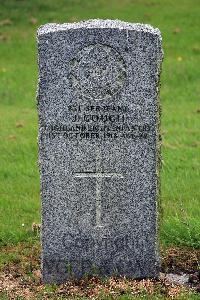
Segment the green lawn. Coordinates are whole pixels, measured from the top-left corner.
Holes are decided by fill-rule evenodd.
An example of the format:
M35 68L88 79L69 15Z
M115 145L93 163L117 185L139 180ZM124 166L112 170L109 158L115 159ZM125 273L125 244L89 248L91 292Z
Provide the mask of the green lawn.
M67 22L91 18L116 18L132 22L141 22L148 23L160 29L162 33L165 56L161 81L162 124L163 140L163 168L161 176L163 213L160 232L162 244L186 245L196 247L200 247L200 239L199 170L200 154L198 138L200 123L200 105L198 97L200 93L200 71L199 64L200 52L199 35L200 17L199 0L64 0L49 0L43 1L35 0L0 0L0 111L1 115L0 122L0 151L1 155L0 172L0 241L1 245L36 239L30 228L33 222L40 223L39 176L37 162L37 116L35 96L37 81L36 30L39 25L49 22Z

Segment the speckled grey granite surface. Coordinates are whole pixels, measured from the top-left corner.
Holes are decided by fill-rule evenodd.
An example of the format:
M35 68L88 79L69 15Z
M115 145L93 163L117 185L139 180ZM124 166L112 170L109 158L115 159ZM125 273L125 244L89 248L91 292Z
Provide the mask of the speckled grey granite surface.
M162 59L161 36L159 30L148 25L127 23L116 20L91 20L84 22L69 24L47 24L38 29L39 77L38 91L39 131L39 160L41 179L42 217L42 271L44 283L60 283L72 277L79 278L87 274L112 275L123 275L134 278L153 277L158 276L159 260L157 232L159 181L159 104L158 97L160 68Z

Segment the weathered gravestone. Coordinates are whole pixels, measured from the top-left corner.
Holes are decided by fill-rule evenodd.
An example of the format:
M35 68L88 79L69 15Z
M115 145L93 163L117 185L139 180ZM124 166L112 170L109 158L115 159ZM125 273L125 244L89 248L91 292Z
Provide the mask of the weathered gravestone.
M158 276L159 260L157 238L157 201L159 190L159 105L158 101L159 77L162 55L160 31L148 25L137 24L108 20L92 20L84 22L69 24L48 24L38 29L39 67L38 106L39 112L39 159L41 178L42 216L42 269L44 282L59 283L73 276L79 278L88 274L113 275L123 275L135 278Z

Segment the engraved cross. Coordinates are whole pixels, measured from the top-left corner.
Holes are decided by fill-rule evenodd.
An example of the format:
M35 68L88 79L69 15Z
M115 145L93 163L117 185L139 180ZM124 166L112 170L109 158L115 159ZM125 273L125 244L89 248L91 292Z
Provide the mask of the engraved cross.
M96 226L102 226L101 223L101 216L102 212L101 205L101 198L102 182L103 178L123 178L123 175L121 174L115 173L111 173L103 172L102 169L101 154L99 149L96 149L96 172L84 171L86 172L75 173L74 176L76 178L96 178Z

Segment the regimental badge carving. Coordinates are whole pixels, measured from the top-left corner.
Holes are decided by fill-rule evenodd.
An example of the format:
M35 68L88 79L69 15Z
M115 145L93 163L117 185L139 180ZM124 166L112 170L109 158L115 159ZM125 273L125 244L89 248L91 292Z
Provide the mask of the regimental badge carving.
M110 98L121 90L124 84L127 75L126 72L126 66L124 61L120 54L116 50L109 46L100 44L94 44L96 45L91 45L82 49L70 63L70 70L69 79L71 84L73 88L76 93L81 93L83 97L96 100L101 100Z

